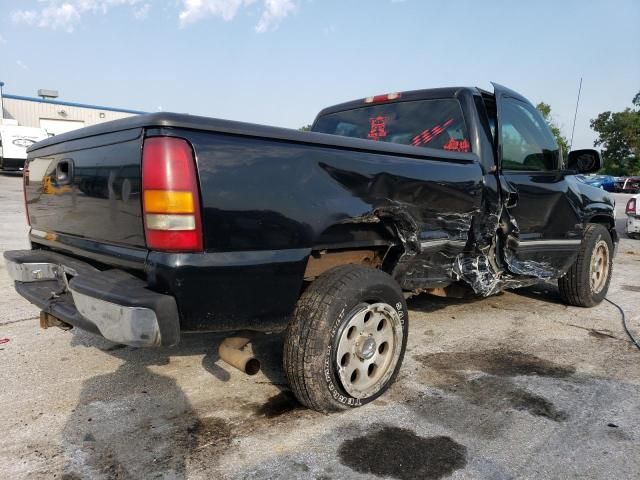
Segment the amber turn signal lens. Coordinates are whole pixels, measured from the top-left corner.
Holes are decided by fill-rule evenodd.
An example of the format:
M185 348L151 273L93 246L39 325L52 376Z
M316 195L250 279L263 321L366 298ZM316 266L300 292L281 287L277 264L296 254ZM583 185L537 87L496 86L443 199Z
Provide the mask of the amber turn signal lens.
M176 213L194 213L194 207L193 196L192 192L186 191L149 190L144 190L144 207L146 213L163 213L167 214Z

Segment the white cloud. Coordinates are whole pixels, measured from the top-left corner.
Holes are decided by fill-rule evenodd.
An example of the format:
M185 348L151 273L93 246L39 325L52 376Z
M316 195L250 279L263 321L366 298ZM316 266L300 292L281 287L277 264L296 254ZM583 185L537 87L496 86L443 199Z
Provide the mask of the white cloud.
M64 30L68 32L72 32L77 24L81 21L83 15L90 13L93 14L101 13L106 14L112 7L129 6L134 6L142 2L141 0L39 0L44 6L38 9L17 10L12 13L12 20L16 23L23 23L53 30Z
M179 18L181 26L185 26L211 16L215 17L219 17L226 21L232 21L241 9L257 3L263 4L261 15L255 29L259 33L277 29L281 21L295 11L299 0L187 0L182 0L182 8L179 14Z
M7 41L0 33L0 44L6 44L7 42Z
M296 4L294 0L265 0L265 8L259 21L255 28L257 32L262 33L271 30L277 29L281 21L296 10Z
M145 3L139 7L135 8L133 12L134 17L139 20L143 20L147 18L150 10L151 8L151 3Z
M12 12L12 22L56 30L63 30L71 33L87 14L105 14L114 7L130 7L133 17L141 20L146 18L152 6L151 2L147 0L38 0L39 8L18 9ZM255 5L260 5L260 17L255 27L256 31L260 33L276 30L283 20L295 11L300 0L165 0L167 5L172 7L179 6L178 15L179 24L183 27L209 17L218 17L226 21L232 21L242 9L246 9Z
M220 17L226 21L232 20L236 15L240 8L253 4L257 0L182 0L182 9L179 14L180 25L184 26L193 23L209 16L215 16Z
M16 63L19 67L25 70L28 70L28 66L22 61L21 60L17 60Z

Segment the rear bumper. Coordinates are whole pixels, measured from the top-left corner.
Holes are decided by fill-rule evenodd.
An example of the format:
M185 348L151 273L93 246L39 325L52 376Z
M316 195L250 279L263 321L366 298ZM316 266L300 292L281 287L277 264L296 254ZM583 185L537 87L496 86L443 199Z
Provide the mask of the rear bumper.
M64 255L44 250L21 250L4 252L7 269L15 284L16 291L46 312L73 326L99 334L112 341L137 347L170 346L178 343L180 336L180 321L175 299L171 296L159 294L148 289L145 282L121 270L111 270L101 271L88 264Z
M626 233L636 234L640 234L640 217L633 216L629 216L627 217L626 226Z

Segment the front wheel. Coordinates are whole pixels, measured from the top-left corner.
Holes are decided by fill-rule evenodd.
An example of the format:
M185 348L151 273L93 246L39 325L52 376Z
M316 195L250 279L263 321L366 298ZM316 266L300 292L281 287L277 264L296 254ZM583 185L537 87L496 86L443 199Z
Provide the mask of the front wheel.
M565 275L558 280L559 291L562 299L566 304L583 307L591 307L597 305L605 298L610 284L613 264L613 244L609 231L601 224L589 224L586 229L577 259Z
M323 412L336 411L360 406L374 400L387 390L398 374L406 348L408 329L408 319L405 299L399 286L389 275L381 271L356 265L345 265L333 269L325 273L312 283L301 297L285 334L284 357L284 369L292 390L300 402L309 408Z

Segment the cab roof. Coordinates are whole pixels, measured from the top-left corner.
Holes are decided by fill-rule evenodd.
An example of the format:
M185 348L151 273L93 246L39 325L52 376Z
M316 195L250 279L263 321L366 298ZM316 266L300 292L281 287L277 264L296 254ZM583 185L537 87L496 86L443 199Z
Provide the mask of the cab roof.
M479 94L480 90L475 87L447 87L443 88L437 88L416 90L399 92L401 98L386 101L376 102L376 104L385 103L391 103L396 102L448 98L454 98L464 91L474 94ZM372 103L365 103L366 97L338 104L325 108L319 112L318 117L333 113L362 107L372 105Z

